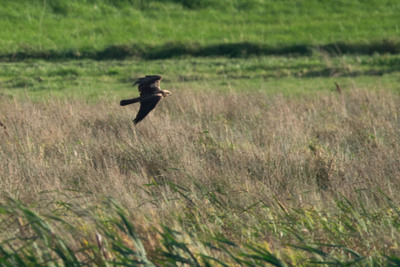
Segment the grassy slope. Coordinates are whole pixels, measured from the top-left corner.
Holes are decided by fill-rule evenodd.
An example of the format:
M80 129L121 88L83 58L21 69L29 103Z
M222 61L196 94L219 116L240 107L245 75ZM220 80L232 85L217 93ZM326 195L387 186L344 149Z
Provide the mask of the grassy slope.
M279 47L283 45L304 44L319 45L340 42L363 44L385 39L398 40L399 32L398 14L400 13L400 4L396 1L266 1L256 1L245 9L238 6L236 1L225 1L227 6L210 5L206 8L196 10L184 8L180 3L151 1L140 9L138 4L130 4L120 1L118 7L103 1L70 1L66 3L59 1L36 1L7 1L0 10L0 50L2 54L21 52L54 51L98 51L115 44L162 45L169 42L197 43L201 45L248 42Z

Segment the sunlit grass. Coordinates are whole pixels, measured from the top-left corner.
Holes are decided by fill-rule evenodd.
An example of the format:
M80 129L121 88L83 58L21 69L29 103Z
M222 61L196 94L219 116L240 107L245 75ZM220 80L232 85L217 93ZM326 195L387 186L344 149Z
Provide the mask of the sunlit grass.
M299 45L314 46L343 43L358 45L368 45L385 40L398 42L399 30L398 16L400 9L399 2L390 0L382 1L278 1L260 0L244 6L247 1L234 0L218 1L207 1L199 0L194 2L207 4L190 7L183 1L110 1L101 0L95 1L41 1L6 1L0 10L0 54L11 60L20 51L28 56L43 52L39 57L45 57L49 54L64 57L78 56L87 53L94 53L115 45L131 45L146 49L147 55L151 57L152 47L172 48L180 44L204 47L217 44L233 44L247 42L253 44L267 45L277 49L287 46ZM226 48L220 55L229 52ZM142 49L132 49L138 53Z
M399 152L399 95L381 88L376 91L349 87L340 94L335 91L324 91L299 98L266 95L261 93L251 94L246 91L231 92L193 91L189 86L184 90L178 90L163 102L142 122L135 127L131 124L138 107L122 108L115 104L113 99L99 99L90 103L83 99L65 97L33 102L27 97L2 98L0 138L2 205L2 259L9 264L55 262L67 265L95 262L99 264L178 264L199 265L216 264L260 266L267 263L279 266L317 263L342 265L353 263L379 265L398 261L399 249L399 172L397 156ZM17 204L5 198L4 194L22 202ZM96 240L96 234L102 238L101 245Z

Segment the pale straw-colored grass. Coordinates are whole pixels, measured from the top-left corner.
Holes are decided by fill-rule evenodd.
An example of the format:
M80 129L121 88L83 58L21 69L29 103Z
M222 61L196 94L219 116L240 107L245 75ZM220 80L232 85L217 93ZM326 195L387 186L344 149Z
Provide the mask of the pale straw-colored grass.
M279 211L288 216L290 210L301 213L297 230L305 235L305 239L323 243L348 241L348 247L363 252L393 249L394 225L380 226L365 224L359 232L362 237L340 235L341 219L335 222L337 233L326 231L330 220L342 212L347 202L375 214L382 212L396 213L390 205L398 205L400 198L400 122L398 116L400 112L400 96L383 90L375 92L357 89L341 93L324 93L299 99L240 93L222 94L181 91L164 100L146 119L135 127L132 122L138 107L120 107L117 100L101 100L93 104L77 99L50 100L46 102L34 102L27 99L1 99L0 120L4 125L0 130L0 184L3 194L28 203L37 203L46 199L63 202L74 201L84 206L102 202L106 197L112 197L132 211L139 229L149 229L163 225L191 234L193 239L223 234L232 240L258 243L267 240L275 251L283 245L273 237L282 236L282 242L293 242L284 232L279 232ZM157 237L152 236L145 245L154 249ZM201 246L193 240L193 245L201 252ZM288 217L293 224L297 215ZM316 214L322 218L310 219Z
M73 188L117 197L123 200L133 200L128 195L137 190L136 185L157 181L168 181L179 184L184 183L187 177L206 182L213 186L220 185L225 190L241 191L256 195L261 192L281 196L301 196L305 193L314 197L339 193L351 195L355 188L382 188L391 196L396 196L399 173L397 156L399 151L398 96L384 91L376 92L353 90L342 96L331 93L300 99L289 99L277 96L268 98L260 94L250 95L235 93L229 94L181 92L166 99L143 122L134 127L131 121L139 106L119 107L117 101L105 100L90 104L77 100L51 100L45 103L26 100L2 100L0 121L7 127L1 129L1 163L2 189L14 196L33 199L40 191Z

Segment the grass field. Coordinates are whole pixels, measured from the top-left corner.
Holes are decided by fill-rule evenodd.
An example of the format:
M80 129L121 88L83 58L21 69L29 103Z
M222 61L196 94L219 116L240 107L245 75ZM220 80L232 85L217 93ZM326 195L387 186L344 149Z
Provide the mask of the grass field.
M4 1L0 9L0 182L0 266L311 266L398 266L400 262L400 96L399 3L395 1L294 1L242 0L99 1L19 1ZM131 85L135 79L146 74L161 74L164 78L160 86L172 92L146 119L135 127L132 122L139 106L119 107L119 100L139 95Z
M339 95L335 92L292 100L281 96L269 97L262 94L234 93L230 95L210 92L206 94L182 90L163 103L146 121L134 128L131 123L133 110L120 108L111 100L101 100L88 104L86 100L67 99L42 102L2 100L3 123L1 149L2 188L10 196L30 205L5 202L2 207L3 225L15 230L3 232L2 252L9 263L17 263L17 257L26 262L44 262L58 258L68 265L66 258L74 256L73 262L114 262L145 261L171 263L185 262L191 265L211 263L218 260L226 264L241 264L258 265L274 260L277 265L306 265L312 262L343 264L359 261L363 264L382 264L392 257L397 260L399 242L399 168L397 156L399 152L399 96L385 91L372 92L364 89L354 89ZM102 256L95 240L95 232L103 236L107 256ZM109 196L119 203L116 207L109 200ZM21 246L20 239L30 241ZM141 251L147 251L146 258Z
M287 97L296 97L302 95L311 95L317 92L326 91L336 91L334 82L338 82L346 90L360 87L374 90L384 88L395 93L400 89L398 73L400 69L400 55L389 55L359 56L353 55L331 56L324 53L314 53L314 56L290 57L279 56L240 58L197 58L154 60L149 61L137 60L113 60L101 61L85 60L63 61L43 61L31 60L22 62L10 63L0 62L0 85L2 89L1 93L8 97L28 97L34 99L46 99L54 97L75 97L90 101L101 98L114 98L116 104L119 98L138 93L131 85L137 77L150 73L157 73L162 75L164 88L174 90L185 90L189 85L189 90L209 92L210 91L225 92L258 92L269 95L281 94Z
M111 1L104 0L78 1L74 0L66 2L58 0L48 1L20 1L5 1L0 9L0 58L12 60L28 57L47 58L119 58L127 56L135 56L141 58L158 58L196 54L207 55L234 55L282 53L305 53L316 47L330 45L326 50L338 50L359 53L400 52L399 23L400 4L396 1L388 0L348 1L310 0L306 1L238 0L221 0L217 1L199 0L190 1L182 0L158 1L127 0Z

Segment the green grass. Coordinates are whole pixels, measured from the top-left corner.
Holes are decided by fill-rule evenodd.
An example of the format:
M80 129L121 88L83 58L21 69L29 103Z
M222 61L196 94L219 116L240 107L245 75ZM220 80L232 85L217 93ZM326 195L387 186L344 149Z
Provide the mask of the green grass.
M254 209L259 209L258 216L265 216L266 220L254 229L248 229L248 239L253 239L258 235L267 233L277 240L284 240L286 248L280 251L276 250L276 241L271 240L260 243L248 240L243 247L221 235L198 241L191 233L175 231L166 226L155 229L138 229L135 224L134 215L112 199L101 205L87 209L79 208L76 203L68 202L50 204L52 211L38 212L12 199L0 207L2 223L7 223L7 237L0 246L1 266L39 265L80 266L88 264L97 266L130 265L140 266L173 265L185 264L189 266L232 265L255 266L263 266L268 263L272 266L306 266L310 264L342 266L355 264L360 266L381 265L396 266L400 258L392 254L398 244L394 238L384 240L388 255L373 252L377 245L370 243L371 235L379 235L398 226L398 216L399 208L381 193L377 193L377 197L385 199L386 205L380 212L368 212L344 198L335 200L336 212L327 212L311 207L304 209L285 209L277 200L272 206L265 203L257 203L242 211L242 217L254 217ZM152 253L151 240L145 238L146 233L149 237L156 239L157 254ZM348 237L366 243L355 248L348 241ZM327 235L330 239L327 243L319 238L312 234ZM80 213L84 212L91 220L82 222ZM198 216L205 216L203 211ZM198 213L196 205L194 212ZM105 207L107 212L102 212Z
M266 266L350 266L396 266L400 263L399 111L400 51L399 26L400 1L236 0L144 0L28 1L1 1L0 7L0 248L0 266ZM159 74L163 76L161 87L172 92L146 119L135 127L132 122L139 106L119 107L119 100L138 95L137 88L131 86L135 79L146 74ZM335 82L341 86L341 94L336 90Z
M136 77L148 74L161 74L164 78L161 86L166 89L177 90L184 90L190 83L191 90L228 92L232 91L250 91L261 92L269 95L282 94L286 96L297 96L313 94L320 91L335 91L334 82L338 82L345 90L356 87L375 89L380 88L385 88L394 92L398 91L398 71L400 67L400 56L394 55L355 56L346 55L332 57L323 53L315 53L310 57L256 57L231 59L223 58L206 58L174 59L145 61L141 60L109 61L94 61L90 60L68 61L29 61L14 63L0 63L0 93L10 97L27 96L39 99L47 99L51 97L79 97L89 100L104 97L120 97L137 94L137 89L131 86Z
M128 56L164 57L169 55L178 56L188 51L192 54L198 53L196 47L204 48L202 55L217 53L222 55L231 51L231 47L223 47L215 51L212 45L240 44L247 43L269 47L260 50L271 54L274 50L288 47L293 53L298 50L297 46L313 47L341 43L354 45L353 52L363 46L371 46L370 53L377 51L398 51L399 22L400 4L396 1L387 0L383 1L372 0L368 1L281 1L255 0L246 5L247 1L233 0L217 1L213 2L198 0L199 5L190 6L189 1L119 1L114 3L107 1L40 1L5 1L0 10L0 49L2 57L9 60L31 56L44 57L117 57L125 49L129 50ZM248 54L259 48L244 46ZM108 54L114 45L121 45ZM389 46L382 42L389 39ZM374 48L378 41L378 47Z

